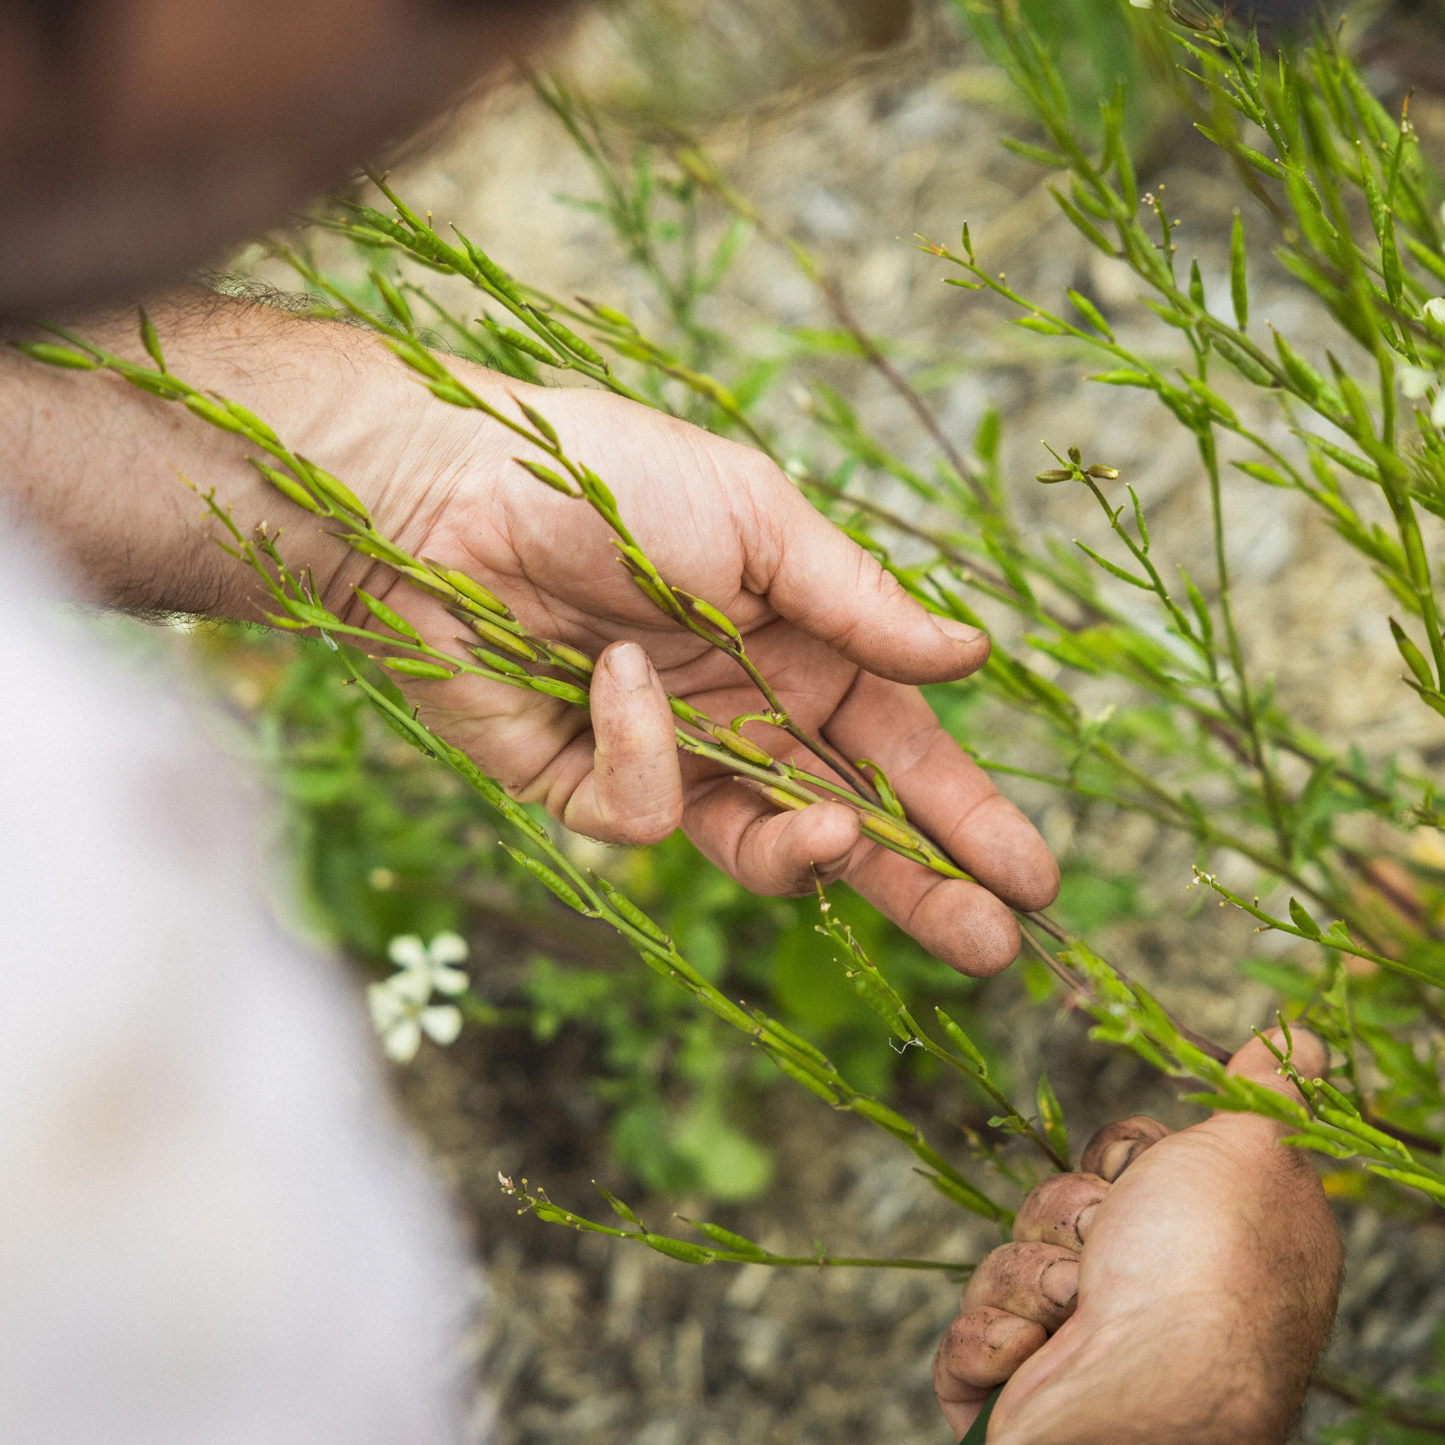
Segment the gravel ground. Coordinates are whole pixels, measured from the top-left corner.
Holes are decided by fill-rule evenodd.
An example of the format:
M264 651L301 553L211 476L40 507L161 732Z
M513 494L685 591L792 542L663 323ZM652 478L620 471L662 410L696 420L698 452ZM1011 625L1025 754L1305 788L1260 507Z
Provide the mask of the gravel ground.
M589 1211L588 1180L608 1177L593 1105L576 1083L586 1070L586 1040L566 1031L546 1049L509 1032L468 1037L445 1054L431 1053L401 1081L409 1112L457 1189L487 1265L492 1308L473 1352L499 1394L502 1440L690 1445L839 1441L932 1445L948 1440L927 1386L931 1348L956 1308L957 1287L944 1276L692 1267L517 1217L495 1187L498 1170L542 1180L557 1200ZM767 79L792 90L714 128L709 142L764 211L820 254L867 324L923 356L962 353L929 395L950 434L965 444L989 403L1006 415L1005 467L1024 517L1041 530L1099 543L1101 523L1077 497L1030 485L1041 436L1122 468L1177 560L1203 567L1208 538L1191 442L1141 396L1084 386L1089 367L1004 329L988 305L941 284L938 264L898 239L916 232L947 239L968 219L981 257L1043 298L1082 284L1141 347L1169 347L1113 264L1085 254L1040 187L1037 171L996 145L1006 121L998 80L929 8L891 50L831 63L853 11L834 9ZM1240 479L1225 484L1237 605L1256 667L1277 674L1282 701L1322 734L1428 767L1445 757L1437 725L1422 708L1403 706L1380 586L1300 499ZM586 171L556 126L525 90L498 95L401 182L404 193L481 239L498 258L535 283L646 313L596 219L549 197L591 192ZM858 1121L780 1094L764 1128L787 1167L765 1200L717 1214L703 1201L649 1200L643 1216L659 1227L671 1211L708 1216L773 1246L974 1259L997 1239L926 1189L891 1142ZM1247 927L1211 909L1189 923L1180 918L1191 850L1144 819L1077 813L1026 789L1018 794L1059 848L1083 847L1110 872L1139 875L1149 917L1113 929L1103 942L1197 1029L1233 1041L1268 1015L1268 991L1240 981L1229 960L1260 950ZM1431 1363L1434 1333L1445 1315L1445 1233L1376 1205L1339 1199L1351 1263L1330 1367L1395 1391ZM1144 1109L1177 1124L1195 1118L1142 1067L1090 1044L1077 1020L1051 1018L1005 987L987 995L1024 1078L1046 1058L1078 1139L1110 1118ZM1208 148L1164 126L1147 186L1166 186L1186 257L1197 245L1208 293L1227 292L1226 224L1234 195ZM761 331L766 319L821 325L813 294L761 243L750 249L712 318L738 334ZM849 383L863 416L906 457L926 465L929 456L899 404L868 378ZM1296 289L1262 262L1252 314L1299 336L1319 325ZM975 1106L945 1093L908 1102L946 1140ZM586 83L626 99L595 35L579 47L592 60ZM1438 155L1445 112L1425 95L1411 113ZM1339 1407L1315 1396L1301 1439L1317 1440ZM1225 878L1249 887L1249 871L1222 860Z

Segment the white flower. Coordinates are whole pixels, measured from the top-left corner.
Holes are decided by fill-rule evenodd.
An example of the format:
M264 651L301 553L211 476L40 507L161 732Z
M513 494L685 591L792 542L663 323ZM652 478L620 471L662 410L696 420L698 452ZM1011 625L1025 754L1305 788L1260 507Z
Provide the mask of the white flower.
M1422 318L1428 322L1445 327L1445 297L1436 297L1425 303L1421 312Z
M467 957L467 944L456 933L447 932L437 935L427 947L415 934L394 938L387 951L399 970L389 979L369 986L367 993L371 1018L389 1057L399 1062L409 1062L417 1053L423 1034L442 1047L456 1040L462 1027L462 1012L452 1004L431 1004L433 991L454 997L468 989L468 975L451 965Z
M448 931L435 936L430 945L424 945L417 935L403 935L392 939L387 954L403 973L396 977L410 976L416 981L414 986L421 988L425 979L425 994L435 991L451 996L463 993L469 985L467 975L459 969L449 966L465 960L468 955L468 945L458 934Z
M1402 365L1397 368L1397 374L1401 390L1405 397L1414 400L1424 396L1428 388L1437 384L1437 378L1434 372L1409 365Z

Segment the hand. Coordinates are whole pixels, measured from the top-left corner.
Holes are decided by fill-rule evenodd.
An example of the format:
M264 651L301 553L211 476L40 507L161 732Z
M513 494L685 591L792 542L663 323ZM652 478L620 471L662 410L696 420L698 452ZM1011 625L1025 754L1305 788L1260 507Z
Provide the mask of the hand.
M1020 936L1008 906L1044 907L1056 894L1058 870L1038 834L940 727L913 684L967 676L987 659L986 637L925 613L870 557L819 516L766 457L606 392L528 387L460 361L451 363L498 410L523 395L553 423L572 457L593 467L616 492L624 518L667 579L721 608L745 632L750 653L798 722L852 761L867 757L886 770L913 819L984 886L944 879L861 838L856 813L831 802L784 815L698 759L679 760L665 688L723 722L763 709L762 698L734 663L658 613L621 569L606 526L587 505L552 492L511 460L527 448L494 420L435 401L374 336L225 299L184 295L150 307L175 373L254 409L296 450L331 470L367 502L382 529L412 552L467 571L502 596L530 629L600 657L588 715L567 703L474 678L406 685L425 717L521 799L539 801L575 830L612 843L652 843L682 824L706 854L756 893L808 891L814 865L824 879L843 877L944 961L975 975L998 971L1016 954ZM0 442L12 464L0 478L0 499L47 534L72 563L77 583L114 605L254 618L259 600L249 575L210 541L176 472L215 492L244 531L265 522L295 567L309 570L331 609L370 622L351 590L358 582L408 617L435 646L451 648L460 626L439 605L348 549L256 477L242 441L118 381L49 368L0 353L10 406L0 420ZM80 323L78 329L123 355L140 357L133 314ZM753 740L808 768L824 767L779 730L749 724Z
M988 1445L1279 1445L1289 1437L1315 1359L1326 1341L1338 1296L1343 1257L1338 1229L1307 1156L1279 1143L1286 1129L1257 1115L1222 1113L1177 1134L1144 1117L1102 1129L1085 1149L1080 1173L1055 1176L1029 1195L1015 1223L1012 1242L986 1257L964 1291L961 1311L938 1348L933 1368L937 1397L952 1430L962 1437L995 1386L1007 1380L989 1423ZM1229 1069L1297 1098L1257 1039L1235 1054ZM1295 1030L1295 1060L1307 1078L1325 1072L1325 1048L1314 1036Z
M426 718L524 801L538 801L577 832L606 841L637 844L659 841L681 824L703 852L755 893L784 894L809 891L814 877L843 878L942 959L968 974L993 974L1015 957L1020 935L1007 905L1033 909L1053 901L1059 873L1040 836L941 727L913 684L965 677L986 661L989 640L973 629L928 615L872 558L819 516L772 463L758 453L604 392L522 387L472 367L465 379L499 408L513 409L508 389L537 407L557 430L569 455L598 471L617 496L622 515L665 578L721 608L744 633L750 653L798 722L851 761L865 757L883 766L914 821L985 886L944 879L860 837L857 815L841 803L781 814L704 760L678 757L668 690L722 721L763 709L763 700L735 663L660 614L636 588L617 560L609 529L585 502L554 493L510 460L528 449L496 423L426 400L423 463L388 487L390 513L405 520L399 539L410 551L466 571L503 597L529 629L599 656L590 716L554 699L474 678L407 686ZM439 604L398 584L386 598L439 647L459 630ZM818 772L825 766L780 729L749 724L748 735L777 755Z

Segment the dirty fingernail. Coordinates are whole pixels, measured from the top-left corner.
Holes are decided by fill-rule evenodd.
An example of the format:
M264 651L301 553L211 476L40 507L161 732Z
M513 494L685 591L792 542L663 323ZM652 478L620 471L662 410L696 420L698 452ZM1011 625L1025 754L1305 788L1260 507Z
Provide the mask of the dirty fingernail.
M1046 1267L1040 1282L1041 1291L1050 1301L1060 1306L1067 1306L1077 1294L1078 1282L1078 1265L1076 1261L1061 1259Z
M1075 1223L1075 1231L1081 1242L1086 1242L1093 1218L1099 1206L1097 1202L1085 1207L1078 1216Z
M985 1345L992 1350L999 1350L1006 1346L1020 1331L1028 1327L1029 1321L1012 1315L1004 1314L995 1317L988 1322L983 1332Z
M648 658L640 645L628 642L614 647L607 653L607 663L610 674L620 687L629 691L635 691L650 686L651 679Z
M974 643L987 635L979 629L951 618L932 615L931 619L935 627L952 641L963 643Z

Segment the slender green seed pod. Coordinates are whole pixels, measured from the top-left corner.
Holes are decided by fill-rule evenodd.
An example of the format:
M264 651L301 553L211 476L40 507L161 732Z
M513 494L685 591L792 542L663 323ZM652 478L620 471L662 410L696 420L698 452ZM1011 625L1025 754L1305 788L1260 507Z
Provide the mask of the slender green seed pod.
M741 645L743 639L740 632L726 615L701 598L679 593L687 598L687 605L693 613L711 625L731 641Z
M888 843L913 851L919 851L921 840L913 831L889 820L870 814L862 814L860 817L862 832L878 841Z
M615 911L634 927L659 943L667 944L670 940L659 925L609 882L599 877L596 884Z
M391 658L371 655L373 661L388 669L406 677L429 680L446 680L457 676L456 671L440 664L419 659L405 658Z
M590 676L595 670L595 663L590 657L576 649L561 643L547 642L546 649L548 656L561 665L571 667Z
M574 489L570 482L554 470L534 461L513 456L513 461L530 473L533 477L566 496L576 498L581 494Z
M289 500L312 514L329 514L329 509L324 508L303 486L282 472L261 462L255 458L248 458L251 464L270 485Z
M546 677L534 677L531 684L532 690L584 708L588 707L590 702L589 694L575 684Z
M533 307L533 314L537 316L546 331L570 352L592 365L606 372L609 368L605 358L588 343L560 321L553 317L543 315Z
M81 370L93 370L98 368L99 362L77 350L49 343L33 343L19 342L14 344L16 350L36 361L62 368Z
M570 908L586 915L592 913L578 893L557 874L538 861L505 844L504 849L534 877Z
M421 643L421 637L413 625L391 608L359 587L355 587L354 591L368 611L388 628L414 642Z
M461 232L453 227L480 277L496 292L519 307L526 308L526 302L510 277L477 246Z
M162 373L168 372L156 330L144 307L138 308L139 328L143 347Z
M775 761L771 755L739 733L719 726L712 730L713 738L735 756L761 767L772 767Z
M1231 296L1236 322L1241 332L1247 330L1249 304L1245 234L1240 212L1236 208L1231 235Z
M243 424L228 411L208 398L196 393L189 393L182 398L184 406L196 416L219 430L234 433L242 433L244 429Z
M464 597L496 615L510 617L510 610L496 595L461 571L442 566L424 557L423 562L438 576Z
M541 344L513 329L501 325L486 317L481 317L481 322L490 333L506 345L540 363L555 367L562 363L562 359L554 352L549 351Z
M480 637L501 650L524 661L535 662L539 660L538 654L532 646L486 617L467 615L466 624Z
M508 676L516 678L530 678L531 674L515 661L484 648L468 646L467 650L485 665Z
M358 498L338 479L308 459L298 454L297 461L301 464L313 486L329 498L363 521L369 523L370 518L368 511Z
M1432 688L1436 685L1429 666L1420 650L1392 616L1388 622L1400 654L1422 687Z

